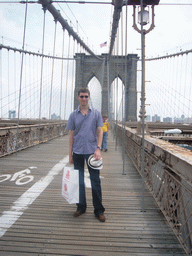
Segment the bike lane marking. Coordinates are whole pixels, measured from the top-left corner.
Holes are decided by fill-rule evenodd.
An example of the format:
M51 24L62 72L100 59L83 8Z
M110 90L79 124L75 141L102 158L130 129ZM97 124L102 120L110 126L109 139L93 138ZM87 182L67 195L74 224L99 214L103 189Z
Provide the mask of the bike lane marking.
M0 218L0 237L2 237L6 232L19 218L28 207L28 206L32 204L36 199L46 188L52 181L55 178L53 177L59 174L59 173L65 166L68 162L69 156L67 156L64 158L51 169L45 177L43 177L38 181L23 194L15 201L9 211L5 211L3 212L1 217Z

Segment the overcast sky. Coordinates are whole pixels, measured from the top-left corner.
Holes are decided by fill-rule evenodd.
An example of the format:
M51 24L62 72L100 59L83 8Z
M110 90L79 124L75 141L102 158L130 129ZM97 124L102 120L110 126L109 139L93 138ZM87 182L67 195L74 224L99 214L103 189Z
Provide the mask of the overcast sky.
M183 50L187 50L192 49L192 0L160 0L160 4L155 7L155 27L150 33L146 35L146 57L154 57L177 52ZM78 4L54 3L55 8L60 10L62 15L80 36L96 54L107 53L110 42L110 32L113 10L114 7L110 4ZM24 22L26 5L19 3L9 3L12 1L6 1L0 0L0 43L21 49L23 40ZM41 52L42 42L43 18L43 10L40 4L35 3L28 5L26 35L26 41L25 49L36 52ZM141 51L141 35L133 29L133 9L130 5L128 8L128 24L127 53L134 53L140 55ZM51 14L47 11L46 19L45 54L52 54L53 50L53 44L55 24ZM62 29L59 23L57 30L56 55L61 57L62 35ZM152 107L152 98L156 103L157 101L153 96L158 94L155 91L150 101L147 93L147 103L150 103L150 109L152 109L152 114L156 113L157 106ZM6 86L9 75L2 73L6 76L2 83ZM108 46L100 49L100 44L107 41ZM159 88L165 87L165 82L160 83L159 79ZM151 88L156 88L157 82L151 84ZM123 16L125 21L125 11L126 7L123 7ZM125 36L123 32L123 44L125 47ZM140 104L138 100L138 112ZM161 101L158 105L161 109ZM180 76L177 80L181 80ZM97 3L97 0L92 1ZM108 0L102 2L109 2ZM188 108L191 109L190 104ZM125 22L122 24L125 26ZM180 84L177 86L180 88ZM168 103L166 101L164 105Z
M192 0L161 0L159 5L155 7L155 29L146 36L146 56L156 55L182 48L191 48L192 40L192 35L191 30L192 26ZM110 28L110 24L112 20L113 6L111 5L87 4L74 4L54 3L54 6L61 11L62 16L73 26L76 32L77 28L80 35L83 40L98 53L107 52L108 47L100 48L100 43L107 41L109 46ZM7 45L21 46L23 38L23 32L25 8L25 4L8 3L1 3L6 1L0 0L0 30L1 41L4 36L3 43ZM37 49L41 49L42 35L43 12L40 4L29 4L28 9L26 41L28 48L32 46ZM138 48L140 48L140 34L133 29L132 24L132 7L128 6L128 52L138 53ZM47 36L46 40L50 46L51 45L54 29L54 24L52 16L47 12L47 32L51 36ZM124 12L125 14L125 7L123 7ZM105 0L102 2L110 2ZM77 27L77 20L78 22L78 29ZM190 5L184 5L188 3Z

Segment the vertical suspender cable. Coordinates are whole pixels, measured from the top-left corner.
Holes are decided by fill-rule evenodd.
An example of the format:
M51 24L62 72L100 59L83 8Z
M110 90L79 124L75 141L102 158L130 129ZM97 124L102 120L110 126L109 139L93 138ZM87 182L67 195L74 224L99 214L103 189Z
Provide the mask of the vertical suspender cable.
M117 152L117 143L118 135L117 137L118 127L118 78L117 76L116 83L116 132L115 130L116 134L116 140L115 149Z
M104 112L102 108L102 89L104 86L104 79L105 65L105 59L104 57L101 65L101 72L100 70L101 74L101 83L102 87L101 88L101 92L99 96L101 97L101 103L100 101L101 105L100 103L101 109L103 112Z
M116 137L115 150L117 150L117 143L118 135L117 137L118 127L118 77L119 79L118 74L119 70L118 69L118 56L119 40L119 28L118 26L117 37L116 52L116 63L117 71L116 86Z
M173 100L174 94L173 87L173 83L171 77L173 77L174 65L173 66L174 58L171 58L170 61L171 62L170 67L170 74L169 83L169 87L172 87L170 88L171 90L170 89L171 95L171 105L173 109L174 104ZM171 111L170 116L174 115L173 114L173 111Z
M0 48L0 91L1 95L0 93L1 108L1 113L0 118L2 118L2 97L3 99L2 94L2 48Z
M50 98L49 113L49 126L48 141L50 138L50 124L51 118L52 102L52 95L53 85L54 69L54 61L55 59L53 58L52 61L52 70L51 83ZM54 58L55 54L55 50L56 40L57 24L57 20L55 20L55 28L54 41L53 52L53 56Z
M77 28L77 32L79 35L78 26L78 21L76 19ZM79 44L77 41L77 52L79 52L79 46L78 48Z
M183 104L183 116L184 114L184 113L188 113L186 112L185 111L185 107L187 111L187 105L184 104L186 100L186 91L188 91L187 83L188 85L187 80L187 76L188 78L187 73L188 68L187 70L188 64L188 54L186 55L183 55L183 58L185 56L185 66L184 67L185 73L184 78L185 76L184 89L184 93L183 97L184 95Z
M62 89L63 85L63 70L64 60L62 59L61 67L61 79L60 94L60 108L59 112L60 124L60 135L61 133L61 113L62 99L62 95L63 89L62 91L63 87ZM63 27L63 35L62 50L62 57L63 59L64 55L64 45L65 31Z
M112 112L112 87L110 77L110 69L112 65L111 61L111 57L110 60L107 58L107 73L108 89L108 109L109 117L110 125L113 133L113 127ZM111 27L111 21L110 23L110 29Z
M124 40L123 35L123 10L121 13L121 55L123 58L123 38ZM122 120L120 121L123 121L123 104L124 106L123 97L123 82L121 79L122 91L122 119L121 117Z
M121 44L122 50L121 54L123 57L123 16L124 18L123 14L123 10L121 13Z
M33 83L34 85L35 77L35 56L33 56L33 76L32 74L33 79ZM36 104L37 106L36 102L34 102L35 106L34 104L34 116L36 119L36 114L35 116L36 112L35 109L36 111ZM34 98L35 100L39 97L36 97L36 94Z
M180 73L179 60L179 56L177 56L176 59L176 71L175 78L176 76L176 81L175 88L176 86L175 93L175 100L176 98L175 107L175 113L179 114L177 112L177 108L179 104L179 102L178 97L179 99L178 91L179 91L178 87L178 83L179 79L178 78L178 74Z
M0 116L2 119L2 99L3 97L2 92L3 92L2 88L3 84L2 71L2 47L0 50L0 80L1 94L1 99L0 97L1 103L1 116Z
M23 64L24 56L24 52L22 52L21 64L20 77L20 83L19 94L18 111L18 119L17 126L16 143L16 151L18 148L18 143L19 133L19 129L20 113L21 97L22 84L23 72ZM22 49L24 50L25 46L25 41L26 29L27 17L28 1L29 0L26 0L25 17L24 26L23 43Z
M165 116L168 111L166 108L168 101L168 99L169 95L168 95L165 87L163 86L162 90L163 88L164 92L163 90L163 97L164 101L163 105L164 107L163 109L162 107L162 113L161 111L159 115L161 116ZM169 67L170 63L170 59L166 59L165 67L165 71L164 74L168 74L166 73L170 74ZM169 88L169 84L168 81L169 76L166 76L165 84L167 84ZM164 111L163 110L164 109Z
M14 51L14 82L15 94L14 99L15 97L15 110L16 108L16 92L17 90L16 87L17 89L16 84L17 79L16 74L17 76L16 67L16 51Z
M75 61L73 61L72 72L72 82L71 97L71 113L73 110L73 98L74 84L74 75L75 65ZM74 39L73 52L73 57L75 53L75 41Z
M43 58L44 50L44 46L45 30L45 22L46 10L45 8L43 9L44 13L43 28L42 48L42 52L41 67L41 71L40 86L39 104L39 145L41 142L41 116L42 100L42 93L43 77L43 64L44 56Z
M8 52L8 118L9 118L10 104L10 78L9 80L10 74L9 73L10 69L9 58L10 60L9 55L9 49Z
M115 106L114 93L115 83L113 80L111 92L112 104L112 112L113 110L112 114L112 118L113 122L112 123L113 139L114 141L115 131ZM114 70L115 68L115 47L113 47L112 56L113 54L113 59L112 64Z
M142 58L142 96L142 145L141 160L141 164L142 182L142 212L144 212L144 180L145 162L145 124L145 86L145 32L143 28L143 8L144 10L143 4L143 0L140 0L141 10L141 40Z
M26 71L27 64L26 66L27 58L27 54L25 54L24 63L24 72L25 70L24 75L25 81L24 79L25 83L24 81L25 87L24 85L23 90L24 88L23 93L24 104L23 105L25 106L24 109L25 110L24 112L22 107L23 114L23 117L28 117L26 116L27 110L27 105L26 105L27 103L27 92L26 88L27 82L26 78L28 77L26 76L27 70Z
M116 109L114 97L116 96L114 96L115 94L115 80L113 80L112 87L112 98L113 114L113 141L115 138L115 120L116 122L115 117L116 117L115 113L115 109ZM115 53L116 55L115 47L113 47L112 55L113 57L113 61L112 66L113 64L113 70L115 70Z
M111 120L112 122L111 117L111 112L110 103L111 99L110 96L111 96L110 92L110 88L109 73L109 61L107 58L107 78L108 92L108 112L110 125L112 123Z
M189 123L190 121L190 112L192 108L191 103L191 98L192 84L192 62L190 61L191 65L190 63L191 67L190 77L189 86L189 100L190 98L188 111ZM191 60L192 57L190 53L190 60Z
M69 61L70 47L70 33L69 35L69 40L68 49L68 53L67 68L66 80L66 84L65 99L65 107L64 116L65 118L64 119L66 120L66 111L67 99L67 95L68 89L67 91L68 87L68 79L69 65Z
M182 115L181 106L183 99L181 98L184 98L180 96L182 96L182 75L183 69L182 71L183 67L183 58L182 56L178 56L178 58L180 61L180 72L177 74L180 74L178 81L179 79L179 86L178 90L179 88L179 92L178 99L179 99L178 106L178 111L177 109L178 113L178 116L181 116Z
M30 100L30 107L29 114L29 118L32 118L32 90L31 75L31 71L30 73L31 67L31 59L29 54L29 88L30 96L29 94Z
M125 173L125 119L126 121L125 112L126 114L125 107L125 101L124 103L126 89L127 81L127 27L128 13L127 0L126 3L126 10L125 27L125 77L124 82L125 80L124 88L124 92L122 89L123 94L123 98L122 101L123 99L122 108L122 121L123 127L122 126L123 133L123 137L122 135L123 139L123 176Z

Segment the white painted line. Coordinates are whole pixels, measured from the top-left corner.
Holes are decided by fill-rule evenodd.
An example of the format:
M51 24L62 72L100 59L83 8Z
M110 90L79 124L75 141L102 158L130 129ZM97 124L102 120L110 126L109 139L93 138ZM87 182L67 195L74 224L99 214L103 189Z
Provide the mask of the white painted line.
M55 178L53 177L59 174L59 173L64 167L68 162L69 158L68 157L70 156L67 156L64 158L57 164L51 169L45 177L43 177L30 188L16 200L13 204L13 205L9 211L5 211L3 212L1 217L0 218L0 237L2 237L5 233L19 218L28 207L28 206L32 204L35 200L46 188L52 181Z

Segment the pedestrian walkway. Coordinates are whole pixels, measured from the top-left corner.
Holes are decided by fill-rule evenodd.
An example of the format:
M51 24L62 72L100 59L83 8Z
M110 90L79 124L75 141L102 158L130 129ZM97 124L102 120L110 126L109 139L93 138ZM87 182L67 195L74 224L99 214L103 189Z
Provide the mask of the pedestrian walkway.
M0 159L0 255L5 256L70 255L103 256L107 255L112 256L135 255L139 256L168 255L186 255L177 240L164 217L147 189L145 189L145 212L142 212L142 180L135 168L129 159L126 159L125 175L121 175L123 171L121 151L119 147L115 151L115 142L110 134L107 152L102 152L104 167L101 171L101 177L103 197L103 203L106 209L106 223L101 223L95 218L93 212L92 199L90 186L88 184L86 190L88 207L86 213L77 218L73 218L73 213L76 209L76 205L70 205L61 197L62 170L68 159L68 135L37 146L33 147Z

